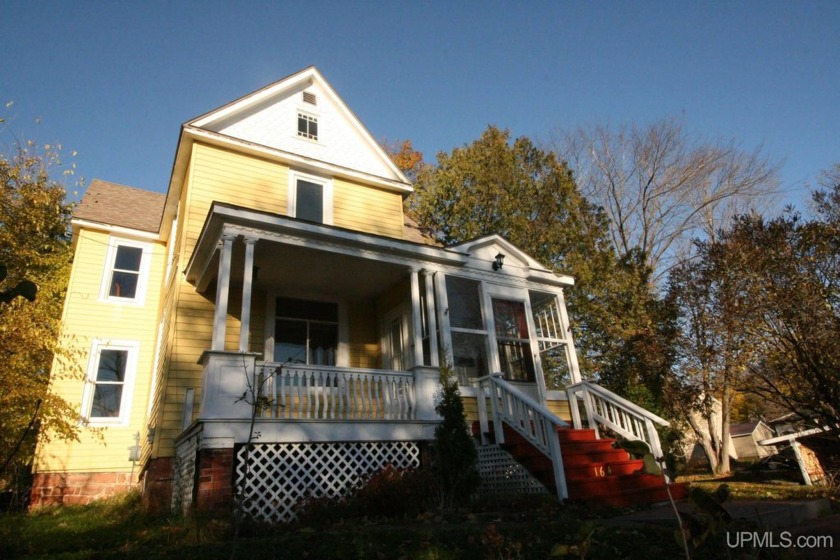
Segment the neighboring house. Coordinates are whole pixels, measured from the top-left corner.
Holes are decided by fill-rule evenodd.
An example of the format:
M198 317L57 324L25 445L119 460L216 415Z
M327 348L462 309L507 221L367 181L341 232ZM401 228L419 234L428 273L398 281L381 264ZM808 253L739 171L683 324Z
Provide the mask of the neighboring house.
M290 519L297 500L308 495L341 493L367 473L384 466L420 466L439 419L434 410L440 365L449 362L457 375L470 420L481 419L486 444L489 420L512 425L554 461L553 486L561 497L581 497L571 479L583 475L561 470L557 443L540 442L547 430L568 420L581 427L580 402L588 418L632 438L645 439L660 453L652 423L664 421L580 379L563 296L573 279L551 271L501 237L492 235L444 248L427 243L403 216L403 203L413 187L316 69L311 67L183 124L166 196L94 180L72 218L75 258L65 307L63 345L71 354L53 365L53 390L79 406L83 432L78 443L41 439L34 466L33 505L82 502L140 484L149 509L229 508L236 488L248 495L249 514L266 519ZM255 386L259 403L248 476L243 467ZM609 483L624 484L602 459L592 470ZM492 390L497 395L488 414L478 392Z
M731 446L731 456L740 461L755 461L775 454L777 451L775 447L771 445L763 445L758 442L774 437L776 435L769 426L762 421L736 424L730 426Z

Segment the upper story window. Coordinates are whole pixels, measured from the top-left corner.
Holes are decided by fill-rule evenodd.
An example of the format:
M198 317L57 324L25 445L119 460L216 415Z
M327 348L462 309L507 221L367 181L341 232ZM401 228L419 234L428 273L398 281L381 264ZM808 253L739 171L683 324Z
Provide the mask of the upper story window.
M115 423L127 423L129 415L137 357L138 346L136 342L126 341L95 341L92 346L90 363L87 375L83 404L82 417L87 421L94 424Z
M333 218L333 192L332 181L325 179L292 171L289 178L288 209L289 216L316 223L332 224Z
M151 244L115 238L111 238L109 243L105 270L100 298L109 301L143 304L148 275L151 248Z
M316 141L318 140L318 120L315 116L302 112L298 112L297 119L298 126L297 131L298 137L300 137Z

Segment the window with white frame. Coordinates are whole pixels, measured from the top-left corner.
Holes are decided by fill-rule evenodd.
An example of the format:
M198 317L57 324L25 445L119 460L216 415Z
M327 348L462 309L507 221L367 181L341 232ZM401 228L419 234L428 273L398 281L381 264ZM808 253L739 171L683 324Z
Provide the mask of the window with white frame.
M290 172L288 202L288 212L289 216L316 223L332 224L333 216L333 192L332 181L327 179L292 171Z
M487 346L488 336L482 312L480 286L480 282L458 277L446 276L446 289L449 306L449 318L452 348L451 347L453 365L457 373L459 384L467 386L474 385L478 377L489 375Z
M301 363L305 364L334 366L337 362L339 331L339 318L338 305L334 303L303 300L288 298L277 298L275 310L274 339L274 361L285 363Z
M297 133L298 137L304 138L315 141L318 141L318 119L316 116L302 112L297 112Z
M109 243L105 270L100 298L107 301L124 302L139 304L143 303L148 276L151 248L151 244L116 238L111 238Z
M96 340L92 346L83 399L82 418L93 424L122 424L127 423L131 404L139 343L131 341L106 341Z

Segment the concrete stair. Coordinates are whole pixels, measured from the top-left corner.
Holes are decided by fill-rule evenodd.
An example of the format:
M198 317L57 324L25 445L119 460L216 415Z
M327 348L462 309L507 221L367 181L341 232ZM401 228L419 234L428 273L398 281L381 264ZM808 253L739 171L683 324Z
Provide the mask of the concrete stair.
M616 447L616 440L608 438L597 439L593 429L577 429L557 428L557 435L560 442L568 491L570 500L596 504L623 507L667 501L668 497L664 477L642 473L643 461L632 459L626 451ZM504 425L505 449L550 490L556 492L552 461L509 426ZM672 484L670 488L673 499L682 499L687 495L687 487L683 484ZM477 422L473 427L474 435L480 435Z

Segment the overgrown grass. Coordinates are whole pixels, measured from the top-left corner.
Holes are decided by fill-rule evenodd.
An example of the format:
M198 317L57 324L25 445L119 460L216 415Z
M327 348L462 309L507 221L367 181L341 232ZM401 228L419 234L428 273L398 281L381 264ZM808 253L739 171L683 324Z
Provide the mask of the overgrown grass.
M571 557L602 558L680 558L682 553L670 526L621 527L604 521L625 511L570 505L561 506L551 499L533 498L524 500L480 504L468 511L426 514L397 521L365 516L337 521L328 525L302 525L270 528L256 525L247 526L238 549L240 558L268 559L275 558L443 560L455 559L476 560L543 559L551 557L552 551L565 550ZM147 516L142 511L137 493L84 506L39 509L28 514L10 514L0 517L0 559L145 559L166 558L211 560L230 558L232 533L228 518L194 516L188 519ZM827 496L826 491L797 486L727 482L732 489L732 499L802 499ZM714 490L722 480L692 482Z

